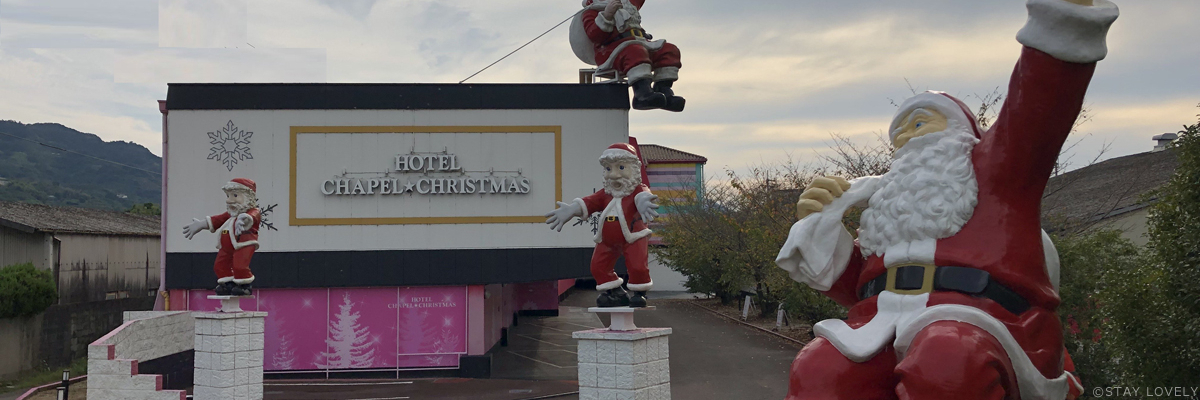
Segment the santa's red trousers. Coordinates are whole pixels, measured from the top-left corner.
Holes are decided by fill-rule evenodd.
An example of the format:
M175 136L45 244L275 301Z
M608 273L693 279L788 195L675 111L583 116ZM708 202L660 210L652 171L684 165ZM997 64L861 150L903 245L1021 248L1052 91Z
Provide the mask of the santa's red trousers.
M628 284L644 284L651 283L651 279L648 269L648 247L649 237L644 238L628 243L623 234L621 225L619 221L604 221L602 229L602 241L595 246L590 268L593 276L598 284L615 281L619 278L614 271L615 263L620 256L624 255L629 277Z
M220 246L216 260L214 264L214 271L219 280L229 277L236 279L247 279L253 277L249 267L251 259L256 248L256 245L249 245L236 250L233 247L228 231L220 231Z
M856 363L846 358L827 339L818 337L803 348L792 364L787 400L830 399L991 399L1019 398L1018 387L1010 360L999 342L989 333L975 326L959 322L943 321L930 324L915 336L904 359L898 362L893 346L889 345L873 358L863 363Z
M638 65L649 63L652 69L656 69L666 67L681 67L681 57L679 49L674 45L670 43L665 43L658 51L651 51L640 45L629 45L619 53L612 57L617 57L613 63L613 68L620 71L623 74L628 74L629 70ZM598 56L597 62L601 64L605 63L608 59L600 60Z

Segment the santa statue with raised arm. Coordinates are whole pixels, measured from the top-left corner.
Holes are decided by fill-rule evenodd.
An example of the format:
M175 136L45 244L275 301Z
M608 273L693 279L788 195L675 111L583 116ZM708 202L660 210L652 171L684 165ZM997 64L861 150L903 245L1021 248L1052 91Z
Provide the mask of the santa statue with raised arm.
M850 308L846 320L824 320L812 327L816 338L800 351L791 368L788 399L993 399L1058 400L1078 396L1082 390L1064 346L1058 308L1058 256L1039 222L1041 196L1061 148L1078 115L1095 66L1106 54L1105 35L1118 14L1117 6L1105 0L1028 0L1029 19L1016 38L1024 47L1010 80L1006 99L995 123L983 132L967 106L945 93L925 92L903 102L888 129L895 150L892 168L886 174L847 181L837 177L817 178L801 195L797 207L799 219L775 261L793 277ZM848 207L864 207L857 241L840 222Z
M214 271L217 277L216 295L229 296L246 296L252 294L251 285L255 278L250 269L250 261L258 246L258 233L261 222L261 214L256 203L256 185L252 180L245 178L235 178L222 187L226 195L227 212L200 219L194 218L191 224L184 227L184 234L189 240L197 233L204 230L219 232L217 248L218 253L214 266Z
M557 202L558 208L545 215L551 228L560 231L565 224L574 217L584 218L599 212L600 225L594 236L595 247L590 266L591 272L597 283L597 289L602 292L597 299L597 307L646 307L647 303L645 296L653 285L648 268L648 247L651 231L646 225L657 217L657 198L641 180L641 163L635 148L627 143L617 143L608 147L602 154L599 160L604 170L604 188L589 196L574 199L571 203ZM614 271L616 260L623 255L629 276L628 288L634 292L632 299L622 288L623 281Z
M678 76L681 65L679 48L663 40L652 40L652 36L643 29L640 11L646 0L583 0L584 9L574 17L571 29L570 38L573 50L580 60L591 65L596 65L599 71L614 70L625 76L634 92L631 107L638 110L661 109L680 113L685 107L685 99L674 94L672 87Z

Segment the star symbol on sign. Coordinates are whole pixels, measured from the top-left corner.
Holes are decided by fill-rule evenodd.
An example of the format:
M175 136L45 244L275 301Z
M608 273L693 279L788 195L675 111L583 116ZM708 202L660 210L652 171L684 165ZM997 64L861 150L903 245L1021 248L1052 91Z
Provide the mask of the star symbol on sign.
M415 186L411 181L407 181L405 185L404 191L401 193L407 193L413 191Z

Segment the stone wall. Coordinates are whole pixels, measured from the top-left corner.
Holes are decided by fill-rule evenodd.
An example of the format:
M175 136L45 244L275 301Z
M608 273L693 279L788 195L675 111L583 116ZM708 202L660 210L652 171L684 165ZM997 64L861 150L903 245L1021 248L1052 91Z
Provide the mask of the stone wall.
M0 357L0 379L8 379L22 371L38 368L55 368L68 365L72 360L86 355L88 344L123 324L123 312L128 311L148 310L153 308L154 297L140 297L124 299L57 305L52 306L42 313L28 319L0 319L0 354L15 355L14 357Z

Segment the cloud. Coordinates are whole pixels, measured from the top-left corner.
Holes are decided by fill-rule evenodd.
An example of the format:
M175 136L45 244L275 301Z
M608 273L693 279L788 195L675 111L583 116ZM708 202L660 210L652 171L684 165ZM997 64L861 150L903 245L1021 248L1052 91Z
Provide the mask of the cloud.
M159 153L160 118L154 101L166 97L166 82L459 82L578 11L579 1L397 0L0 0L0 118L60 123L110 139L133 140ZM725 165L736 169L793 155L805 163L828 145L830 133L839 133L868 144L890 119L896 102L925 89L945 90L975 105L973 96L1004 87L1021 48L1013 38L1025 20L1025 10L1018 3L866 0L853 2L763 0L753 2L648 0L643 12L648 30L682 48L684 67L676 91L689 99L685 113L630 111L630 132L644 143L656 143L704 155L710 159L710 174ZM1111 142L1114 156L1150 149L1150 136L1195 122L1194 104L1200 101L1200 26L1192 22L1200 7L1195 0L1126 1L1109 37L1110 56L1099 65L1087 98L1095 118L1084 126L1076 152L1086 157ZM566 24L468 82L576 83L580 63L568 48Z

